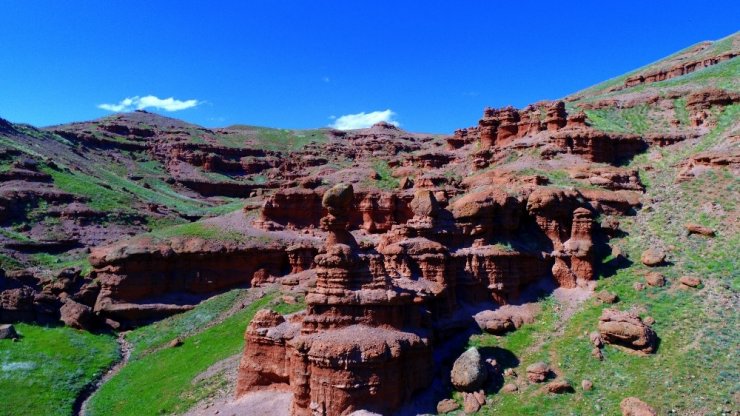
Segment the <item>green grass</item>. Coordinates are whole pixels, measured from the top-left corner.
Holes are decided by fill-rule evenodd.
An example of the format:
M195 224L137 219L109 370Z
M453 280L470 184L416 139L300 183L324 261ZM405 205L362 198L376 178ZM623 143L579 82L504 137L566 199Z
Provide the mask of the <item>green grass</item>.
M201 222L192 222L158 229L144 235L149 235L159 239L168 239L174 237L194 237L209 240L228 241L243 242L250 238L243 233L238 231L226 230L217 226Z
M119 354L117 344L114 338L108 335L97 335L65 327L45 327L20 323L15 325L16 329L22 337L21 341L0 340L0 392L2 392L2 404L0 408L0 415L68 415L72 413L74 401L85 385L89 383L98 376L116 360Z
M25 235L9 228L0 228L0 235L1 235L7 238L17 241L31 241L31 239Z
M645 104L641 104L634 107L626 108L622 109L613 107L603 109L591 110L585 110L585 111L592 126L597 129L610 132L627 133L634 133L641 134L647 132L649 125L648 114L649 110L649 106Z
M4 254L0 253L0 268L7 270L15 270L23 268L23 264L16 259L8 256Z
M73 255L67 253L57 254L45 253L41 253L34 253L29 256L31 265L40 266L46 269L54 271L58 271L65 268L75 267L79 267L83 276L89 275L92 270L87 253L81 253Z
M257 143L257 147L267 150L286 152L300 150L308 144L313 142L320 143L326 142L327 138L324 132L320 130L299 130L279 129L263 127L237 125L229 127L231 129L244 131L244 135L219 136L218 139L225 145L241 147L246 140L253 140Z
M680 98L674 100L674 108L675 118L680 122L682 126L689 126L690 124L689 115L688 111L686 107L686 98Z
M241 352L244 344L243 335L247 325L257 311L271 304L276 295L272 294L259 299L222 322L193 335L185 336L183 345L176 348L152 349L151 345L143 345L140 339L137 344L153 352L146 354L142 354L135 350L134 357L119 373L106 383L92 399L90 403L90 414L94 416L111 415L148 415L182 413L199 401L208 396L224 384L224 380L217 377L204 380L195 380L198 375L216 363ZM186 322L163 324L159 326L168 334L160 340L179 333L188 334L192 333ZM301 309L301 305L278 304L272 308L282 313L288 313Z
M133 345L132 358L136 359L149 354L165 345L172 340L178 337L183 338L200 331L225 312L242 296L247 292L243 289L235 289L221 295L213 297L199 304L195 309L143 327L135 329L127 334L125 339Z
M375 180L375 186L380 189L385 190L391 190L398 189L400 184L399 180L392 176L392 172L390 167L386 161L378 160L380 161L375 161L372 165L373 168L378 175L380 179Z

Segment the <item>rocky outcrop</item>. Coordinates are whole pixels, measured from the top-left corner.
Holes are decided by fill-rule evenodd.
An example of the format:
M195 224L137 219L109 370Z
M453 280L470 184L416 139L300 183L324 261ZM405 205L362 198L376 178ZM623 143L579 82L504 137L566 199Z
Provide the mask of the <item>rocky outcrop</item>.
M622 161L627 160L647 149L649 144L643 137L636 135L608 133L590 129L577 129L569 130L565 129L552 132L550 136L551 146L547 151L552 154L563 153L578 155L591 162L615 164Z
M740 174L740 150L733 148L726 151L708 151L699 153L691 157L683 162L677 177L677 181L681 182L690 180L702 174L715 169L728 168L736 175Z
M261 211L260 219L256 222L256 226L269 230L288 228L319 228L319 219L327 212L321 205L321 193L325 188L312 189L296 188L290 188L276 192L266 199ZM358 194L354 200L349 219L349 223L352 228L360 227L371 233L380 233L388 231L393 225L405 223L411 217L407 199L390 192L368 191Z
M591 185L597 186L611 190L621 190L644 191L644 187L639 178L637 170L614 167L606 167L600 166L596 167L588 166L581 166L569 169L569 174L571 178L579 180Z
M644 84L648 84L663 81L691 73L697 70L705 68L734 58L739 54L736 50L717 55L696 60L690 60L678 63L672 66L666 67L651 71L646 72L631 76L625 79L623 87L616 87L611 89L611 91L616 91L623 88L629 88Z
M740 94L733 92L715 88L708 88L690 93L686 99L686 108L689 113L690 122L693 127L701 127L699 126L714 127L716 124L716 117L712 114L711 109L718 106L723 107L731 105L740 101Z
M612 309L604 309L599 320L598 328L601 338L605 343L612 344L624 347L632 351L643 353L654 353L657 347L658 338L654 331L647 325L634 313Z

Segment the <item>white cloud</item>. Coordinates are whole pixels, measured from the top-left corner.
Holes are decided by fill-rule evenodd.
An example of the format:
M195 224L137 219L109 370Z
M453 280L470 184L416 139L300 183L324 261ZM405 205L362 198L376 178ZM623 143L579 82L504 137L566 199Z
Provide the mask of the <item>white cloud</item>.
M392 110L388 109L383 111L375 111L367 113L363 112L355 114L344 115L337 117L334 123L329 126L339 130L349 130L369 127L379 122L386 122L395 126L399 126L399 123L393 119L396 114Z
M322 81L326 83L330 83L331 79L329 78L331 77L326 76L322 77Z
M99 104L98 108L109 111L116 112L131 111L136 109L139 110L150 108L159 109L171 112L178 111L194 107L203 102L193 99L181 101L177 100L172 97L162 99L152 95L142 97L138 96L125 98L116 104Z

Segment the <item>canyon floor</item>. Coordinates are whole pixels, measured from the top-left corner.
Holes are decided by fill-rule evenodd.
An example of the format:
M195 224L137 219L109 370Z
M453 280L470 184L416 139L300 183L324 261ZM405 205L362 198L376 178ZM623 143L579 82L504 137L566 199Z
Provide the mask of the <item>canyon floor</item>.
M237 125L214 130L142 111L46 128L0 121L0 322L12 324L18 336L0 340L0 415L309 414L348 414L365 410L381 414L472 413L487 415L740 415L740 284L738 219L740 155L740 34L725 39L697 44L657 62L559 100L538 102L522 109L486 109L478 124L450 135L411 133L384 122L361 130L289 130ZM468 390L449 380L458 356L474 347L489 365L487 380ZM542 383L531 378L539 362L548 367ZM628 397L639 398L649 409L629 406Z

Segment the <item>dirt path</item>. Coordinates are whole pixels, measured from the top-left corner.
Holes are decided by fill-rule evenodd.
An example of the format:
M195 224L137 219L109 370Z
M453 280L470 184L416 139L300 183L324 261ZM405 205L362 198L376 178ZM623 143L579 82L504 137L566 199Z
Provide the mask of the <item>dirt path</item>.
M77 416L85 416L87 413L87 406L90 400L93 396L104 384L121 370L128 362L131 354L132 346L125 338L125 332L118 333L117 340L121 353L119 360L113 364L107 372L84 388L78 396L75 402L74 407L73 414Z

